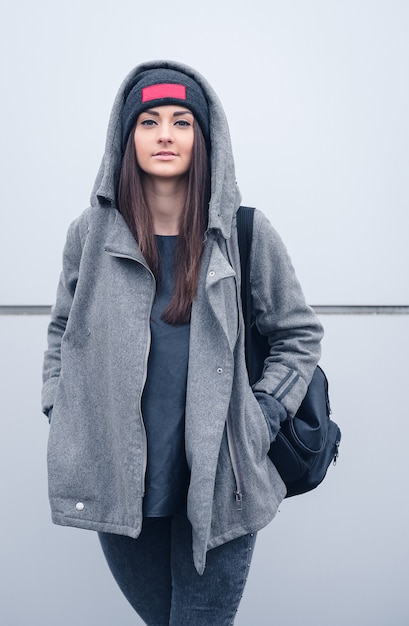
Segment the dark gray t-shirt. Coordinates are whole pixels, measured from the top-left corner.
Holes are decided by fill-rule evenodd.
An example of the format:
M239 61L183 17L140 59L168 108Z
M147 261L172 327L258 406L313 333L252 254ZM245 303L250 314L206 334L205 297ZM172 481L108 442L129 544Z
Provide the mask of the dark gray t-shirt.
M176 326L165 323L160 317L170 301L174 286L174 260L177 243L177 236L157 236L157 240L162 262L160 268L157 291L151 317L151 343L147 379L142 398L142 412L147 435L148 449L145 494L143 506L144 517L159 517L185 512L189 473L185 453L184 421L189 344L190 324Z

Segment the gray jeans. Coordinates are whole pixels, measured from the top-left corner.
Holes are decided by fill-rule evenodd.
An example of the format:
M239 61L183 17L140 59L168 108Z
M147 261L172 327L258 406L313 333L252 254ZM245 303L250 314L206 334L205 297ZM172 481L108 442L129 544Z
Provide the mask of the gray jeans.
M184 516L160 518L145 518L140 536L136 539L108 533L99 533L100 541L108 564L115 579L128 601L148 626L229 626L233 623L243 592L247 578L257 533L251 533L208 551L205 573L201 577L195 570L192 557L191 525Z

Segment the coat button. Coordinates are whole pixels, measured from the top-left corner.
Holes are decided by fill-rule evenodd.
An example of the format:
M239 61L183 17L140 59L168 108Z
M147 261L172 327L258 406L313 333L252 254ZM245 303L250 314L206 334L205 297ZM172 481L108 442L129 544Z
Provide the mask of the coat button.
M84 509L84 504L83 502L80 502L76 503L75 507L77 511L83 511Z
M215 270L214 272L213 270L209 272L209 276L211 277L215 276Z
M220 374L223 372L223 369L220 367L217 368L217 373Z

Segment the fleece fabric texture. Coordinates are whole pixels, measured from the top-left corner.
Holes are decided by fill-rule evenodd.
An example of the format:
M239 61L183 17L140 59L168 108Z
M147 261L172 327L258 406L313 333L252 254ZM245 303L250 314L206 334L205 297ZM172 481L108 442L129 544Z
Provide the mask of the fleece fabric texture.
M254 391L272 395L291 416L297 411L319 358L322 328L315 314L306 303L286 250L276 231L260 211L255 212L250 274L254 311L259 331L269 337L271 348L262 377L251 390L244 359L244 333L240 296L240 266L235 215L241 200L236 182L228 127L223 109L213 89L198 72L178 62L160 61L142 64L131 71L121 86L113 106L107 134L105 151L92 193L91 204L70 226L63 255L63 268L50 321L44 364L43 411L53 408L48 448L49 494L54 523L137 537L141 530L147 451L146 435L140 405L146 377L150 337L150 317L156 289L155 280L115 203L117 182L121 162L122 112L125 96L139 73L148 69L169 68L184 72L201 86L209 106L211 153L211 199L198 288L192 308L185 414L185 445L190 477L186 511L193 528L193 558L198 573L204 572L207 551L229 540L260 529L272 520L285 493L285 486L267 454L270 444L270 432Z

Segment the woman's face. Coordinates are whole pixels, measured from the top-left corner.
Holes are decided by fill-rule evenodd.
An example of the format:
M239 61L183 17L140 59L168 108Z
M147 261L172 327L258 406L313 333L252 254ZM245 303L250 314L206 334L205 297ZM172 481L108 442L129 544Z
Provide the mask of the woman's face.
M139 115L134 132L134 142L137 160L141 170L151 177L159 180L164 179L177 179L185 176L189 169L191 163L194 137L194 130L193 125L194 117L190 110L182 106L166 105L151 108Z

